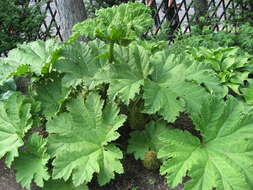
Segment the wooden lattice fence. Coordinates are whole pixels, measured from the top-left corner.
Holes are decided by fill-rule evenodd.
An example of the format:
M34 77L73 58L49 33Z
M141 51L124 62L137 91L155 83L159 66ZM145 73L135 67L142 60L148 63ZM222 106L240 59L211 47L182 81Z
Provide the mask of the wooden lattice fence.
M31 0L31 3L36 2L42 2L41 9L42 13L45 14L45 19L41 27L42 32L43 30L42 34L38 34L38 39L46 40L47 39L53 37L58 37L62 42L62 38L60 28L60 23L57 13L57 11L55 3L53 0L48 1L45 3L44 4L42 0Z
M153 11L153 17L155 21L155 28L151 33L155 35L160 31L163 26L167 25L167 28L169 28L169 32L168 37L173 38L175 31L179 31L183 33L191 32L192 26L194 23L194 17L195 13L194 4L194 0L174 0L172 6L168 7L168 0L153 0L151 7ZM217 24L214 25L214 31L218 31L223 29L227 26L223 24L226 21L231 20L234 16L239 14L243 14L246 9L245 5L237 0L208 0L208 19L216 22ZM52 0L47 2L45 6L41 9L46 12L47 17L44 22L42 28L43 31L46 31L43 36L38 36L39 39L45 39L51 37L59 37L60 40L62 40L61 33L61 29L59 23L59 19L57 19L57 12L54 1ZM148 0L139 0L144 3ZM31 0L37 2L42 0Z
M154 2L152 8L155 10L153 16L156 22L156 29L154 34L157 34L161 29L164 23L168 24L170 29L170 33L173 34L176 30L180 30L182 33L191 32L191 28L194 24L195 17L194 0L184 0L176 1L178 0L173 1L173 6L170 8L168 8L167 3L168 0L164 0L158 4L158 3ZM245 10L247 9L247 5L237 0L209 0L207 7L207 19L213 23L215 23L213 29L215 31L223 30L226 26L224 23L233 19L239 15L243 15Z

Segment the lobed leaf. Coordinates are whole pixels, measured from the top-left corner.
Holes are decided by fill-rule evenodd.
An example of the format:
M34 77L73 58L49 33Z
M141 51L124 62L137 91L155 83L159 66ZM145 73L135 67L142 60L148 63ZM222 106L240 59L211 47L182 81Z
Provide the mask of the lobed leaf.
M55 65L55 67L59 72L64 73L63 82L64 86L68 87L72 86L76 86L83 83L86 87L92 88L97 85L102 83L104 81L99 79L101 73L102 73L105 66L104 62L98 56L103 53L105 46L101 41L95 41L93 42L85 43L77 42L70 45L64 47L59 55L62 59L59 59Z
M221 190L243 189L248 190L252 189L253 185L252 181L253 177L253 158L252 160L253 152L253 126L252 128L253 115L248 112L244 104L230 97L226 103L217 98L213 98L205 102L201 110L201 114L192 114L193 121L197 129L201 131L202 139L191 135L189 132L176 129L162 135L161 139L165 146L159 152L158 156L161 158L167 158L160 170L162 174L166 174L168 182L173 188L182 182L183 178L187 175L192 179L185 184L185 190L211 190L214 188Z
M143 89L144 91L145 108L145 112L151 114L157 113L169 122L173 122L178 117L180 112L189 111L199 112L201 103L204 97L209 93L218 94L222 92L222 88L210 69L208 69L202 65L199 65L180 58L177 58L173 55L167 55L166 51L162 51L155 54L152 59L151 63L154 68L150 80L145 80Z
M84 183L85 184L91 180L94 173L98 173L98 182L102 185L110 181L110 179L114 178L114 173L123 173L123 168L120 162L123 156L120 150L114 145L109 143L119 137L117 130L124 122L126 118L122 115L119 115L119 110L114 103L110 103L104 106L104 101L100 99L99 95L93 93L88 96L86 102L80 95L77 99L73 99L67 106L69 112L61 114L50 121L47 126L47 130L49 133L49 140L51 152L55 159L53 163L54 167L53 172L53 178L58 179L63 178L66 182L72 175L72 179L75 186L78 186Z
M96 11L96 17L94 18L88 19L80 23L76 24L73 28L73 32L72 39L76 39L81 36L86 36L92 38L98 38L105 41L109 42L113 42L122 45L128 45L132 41L136 39L146 32L153 24L153 20L151 16L151 11L148 7L141 3L129 3L125 4L122 4L118 6L114 6L110 8L102 9Z
M7 64L6 58L0 58L0 85L3 85L7 79L8 80L10 78L10 74L16 71L14 67L12 67L8 62Z
M41 106L43 114L45 115L47 119L49 119L53 117L58 113L61 106L69 94L70 93L70 89L63 86L62 85L62 79L59 75L58 77L54 79L51 81L44 81L37 85L36 87L37 97L36 99L40 102L41 102Z
M152 121L148 124L147 124L144 130L140 131L137 130L130 133L130 138L128 142L128 146L127 151L129 153L133 153L136 160L139 159L143 160L145 156L145 153L149 151L154 151L158 152L162 147L164 143L160 140L160 136L165 133L169 133L169 129L165 122L156 122Z
M20 76L27 73L33 73L38 76L39 75L44 74L49 72L50 67L54 62L56 58L57 60L57 54L60 48L60 46L58 42L57 44L54 40L50 39L51 40L45 41L46 42L40 40L20 45L15 49L11 50L8 54L8 57L4 59L9 66L11 68L9 72L5 74L8 75Z
M108 90L108 94L111 99L115 99L117 97L123 101L127 106L131 100L133 100L140 92L141 86L143 86L146 78L152 73L152 69L150 65L150 57L151 53L142 47L132 43L129 47L125 48L119 48L119 46L116 50L115 62L110 68L109 73L110 71L110 86Z
M42 137L35 133L34 134L30 136L27 143L25 144L26 148L23 152L20 153L19 157L15 159L13 166L16 170L17 171L16 176L17 182L19 182L23 188L31 189L31 184L33 180L39 187L43 187L44 185L44 181L49 180L50 176L47 170L48 170L46 165L50 157L46 152L47 150L46 146L47 144L47 140L42 138Z
M23 138L27 132L32 126L32 117L30 112L31 110L31 104L26 97L18 93L14 93L16 94L11 95L7 100L0 104L0 158L6 155L6 159L5 161L8 167L10 167L12 162L13 162L14 158L18 156L18 149L24 145Z
M10 79L5 80L1 86L0 84L0 101L3 101L9 98L12 94L16 93L16 87L15 80L10 78Z

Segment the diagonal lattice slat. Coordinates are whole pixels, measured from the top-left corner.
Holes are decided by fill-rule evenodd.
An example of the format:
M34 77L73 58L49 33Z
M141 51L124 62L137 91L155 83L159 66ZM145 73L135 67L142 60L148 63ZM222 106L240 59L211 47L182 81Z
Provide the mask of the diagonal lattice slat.
M52 0L51 1L47 1L45 5L42 6L42 11L46 16L46 17L41 27L41 28L43 35L39 34L38 35L38 39L46 40L46 39L54 37L58 37L61 41L63 40L61 34L59 22L57 19L57 12L55 2ZM40 2L43 0L31 0L31 2Z
M168 38L169 40L173 39L176 31L183 33L191 32L191 27L194 23L195 12L194 7L194 0L173 0L173 6L168 7L168 0L155 0L151 6L153 11L153 15L156 25L156 29L149 32L154 35L158 34L164 24L168 25L169 31ZM216 24L214 24L213 30L216 31L227 29L227 25L223 23L229 20L233 19L236 14L243 14L244 8L245 10L245 5L235 0L208 0L208 7L207 15L208 21L216 21Z
M167 5L169 0L153 0L153 3L151 5L152 13L155 23L155 25L153 29L148 32L152 35L157 35L163 26L166 25L169 30L168 35L168 39L171 40L174 38L175 32L186 33L191 32L191 27L194 23L194 0L172 0L172 6ZM214 31L224 30L227 26L223 23L228 20L231 20L234 16L239 14L243 14L245 6L236 0L208 0L208 19L212 21L217 21L213 28ZM57 9L56 11L54 0L47 1L45 8L44 9L47 17L42 26L40 30L44 31L44 35L38 34L38 38L44 40L51 37L57 37L62 40L61 32L59 22L57 18ZM41 0L30 0L36 2L41 2ZM137 0L145 3L147 0Z

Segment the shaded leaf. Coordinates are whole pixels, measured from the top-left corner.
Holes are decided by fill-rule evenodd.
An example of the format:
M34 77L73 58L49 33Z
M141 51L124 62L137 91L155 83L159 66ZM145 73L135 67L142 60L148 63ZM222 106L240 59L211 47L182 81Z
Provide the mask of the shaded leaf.
M17 182L19 182L23 188L31 189L31 184L33 180L39 187L43 187L44 185L44 181L48 180L50 177L46 165L50 157L46 152L47 150L46 146L47 144L47 140L42 138L42 137L35 133L31 136L29 138L27 143L25 144L26 148L23 152L20 153L19 157L15 159L13 166L16 170L17 171L16 176Z
M0 104L0 159L6 154L6 163L9 167L14 159L14 157L18 157L18 148L24 145L23 138L28 130L32 127L32 123L30 111L31 111L31 105L25 96L18 93L14 93L16 94L11 95L7 100Z
M163 144L159 137L163 134L169 132L169 127L165 125L167 124L164 122L155 122L153 121L151 122L145 126L145 130L139 131L137 130L130 133L130 138L128 142L128 147L127 152L129 153L133 153L136 160L139 159L143 160L145 156L145 153L149 151L155 151L157 152L162 148Z
M46 117L48 119L55 116L58 112L62 104L67 97L70 92L70 89L63 86L62 85L62 80L60 76L59 76L51 81L44 81L39 84L36 88L37 96L37 100L41 102L41 106L43 113Z
M65 182L62 180L51 180L47 182L46 182L44 187L43 190L88 190L88 187L85 185L83 185L76 187L71 183L69 182Z

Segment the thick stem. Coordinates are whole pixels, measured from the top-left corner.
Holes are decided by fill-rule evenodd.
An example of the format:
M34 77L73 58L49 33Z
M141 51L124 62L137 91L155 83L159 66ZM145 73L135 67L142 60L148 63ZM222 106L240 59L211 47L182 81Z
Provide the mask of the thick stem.
M128 123L131 128L136 130L144 129L144 127L147 122L149 118L147 114L142 113L144 105L143 99L142 101L140 94L138 97L138 98L131 102L128 107Z
M112 41L109 45L109 63L112 63L114 59L113 52L114 48L114 44Z

